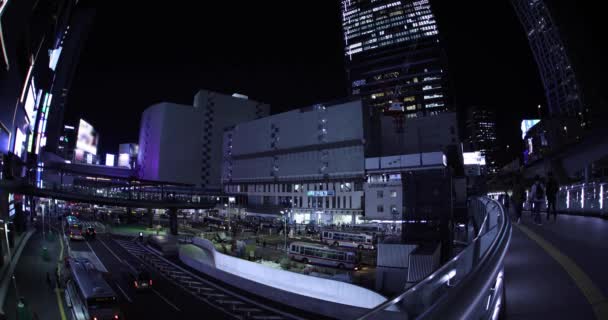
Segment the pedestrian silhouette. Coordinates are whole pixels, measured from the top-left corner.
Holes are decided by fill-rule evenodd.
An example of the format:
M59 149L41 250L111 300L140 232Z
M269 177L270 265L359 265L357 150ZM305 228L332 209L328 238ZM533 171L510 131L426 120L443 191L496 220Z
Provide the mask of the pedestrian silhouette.
M46 278L47 284L50 289L53 289L51 277L49 272L46 273Z
M559 186L557 182L553 176L553 172L548 172L548 180L546 186L547 208L547 213L546 217L549 222L550 214L554 215L553 216L555 222L557 217L556 204L556 197L559 190Z

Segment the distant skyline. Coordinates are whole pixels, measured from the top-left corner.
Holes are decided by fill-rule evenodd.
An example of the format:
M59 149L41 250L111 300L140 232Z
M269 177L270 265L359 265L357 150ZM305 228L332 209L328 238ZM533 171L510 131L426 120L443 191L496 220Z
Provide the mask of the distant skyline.
M146 4L146 8L131 2L117 6L100 1L93 29L86 44L67 107L66 124L75 124L80 116L90 122L101 135L100 153L116 152L120 143L137 142L141 112L149 106L162 101L191 104L195 93L201 88L227 93L237 92L271 105L273 113L347 96L347 90L340 20L339 1L317 0L289 10L274 3L184 3L177 7ZM494 2L476 0L467 2L433 1L439 24L439 30L447 51L451 93L458 111L475 104L497 110L500 121L498 130L505 143L517 144L519 137L519 119L536 115L536 105L545 103L542 85L524 33L508 1Z

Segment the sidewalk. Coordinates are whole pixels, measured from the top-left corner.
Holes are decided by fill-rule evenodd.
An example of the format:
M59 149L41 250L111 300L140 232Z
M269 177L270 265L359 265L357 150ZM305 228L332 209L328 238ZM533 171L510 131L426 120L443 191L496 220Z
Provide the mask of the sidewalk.
M605 271L608 266L608 260L600 258L608 248L608 221L598 218L559 214L556 222L546 220L546 213L542 213L542 226L535 225L529 212L524 212L521 224L514 224L510 248L505 260L505 272L507 319L514 319L608 319L608 303L605 297L608 293L608 277Z
M62 249L58 232L54 231L52 237L47 234L44 241L40 232L33 234L23 251L14 273L18 295L24 298L27 311L30 315L25 319L30 319L35 311L39 319L51 319L53 320L62 319L58 303L59 300L56 292L55 285L56 278L55 273L58 263L59 256ZM5 302L5 311L7 315L7 319L17 319L17 304L15 290L15 283L12 282ZM48 259L43 258L43 247L47 247L48 253ZM52 279L52 289L47 282L47 271Z

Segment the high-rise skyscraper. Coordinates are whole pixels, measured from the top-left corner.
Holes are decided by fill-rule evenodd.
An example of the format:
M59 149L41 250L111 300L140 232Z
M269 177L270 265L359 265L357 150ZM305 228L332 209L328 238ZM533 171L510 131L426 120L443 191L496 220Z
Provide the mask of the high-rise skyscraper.
M69 94L69 89L77 64L80 53L93 19L96 5L96 0L38 1L33 0L15 1L0 1L0 153L5 155L14 154L20 159L34 164L39 153L45 150L56 152L63 129L63 120L64 106Z
M342 0L342 22L344 37L346 65L352 95L361 97L374 111L379 111L384 115L390 115L403 118L410 118L436 114L448 108L446 93L446 73L443 65L442 52L439 41L438 28L429 0Z
M529 43L538 67L544 88L550 115L554 117L572 117L581 116L584 110L580 89L573 69L558 29L547 6L543 0L511 0L511 1L528 37Z
M479 151L486 159L487 168L490 173L496 173L500 164L498 160L499 145L497 141L496 114L495 112L486 108L476 107L471 107L467 109L466 128L468 137L467 141L470 151Z

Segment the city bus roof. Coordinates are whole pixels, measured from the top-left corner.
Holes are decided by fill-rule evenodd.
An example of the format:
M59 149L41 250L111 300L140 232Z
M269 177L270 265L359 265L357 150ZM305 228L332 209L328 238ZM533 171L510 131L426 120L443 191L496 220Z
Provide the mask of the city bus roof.
M83 258L74 258L70 260L70 267L72 276L83 296L87 299L99 297L116 297L115 293L105 280L104 280L100 271L96 269L94 265L87 259Z
M326 245L315 243L296 241L298 242L293 242L289 245L293 245L310 247L327 250L328 251L341 252L352 253L352 250L345 249L339 248L332 248Z

